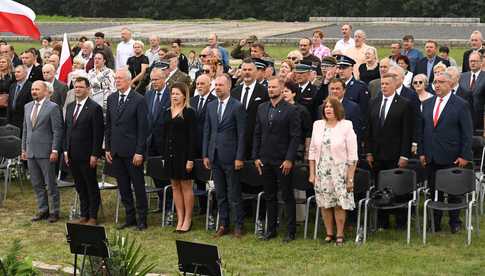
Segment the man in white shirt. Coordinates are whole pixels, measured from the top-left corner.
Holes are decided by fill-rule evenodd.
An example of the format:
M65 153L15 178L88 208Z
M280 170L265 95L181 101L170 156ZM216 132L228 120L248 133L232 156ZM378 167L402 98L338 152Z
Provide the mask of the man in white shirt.
M160 39L158 36L154 35L153 35L149 37L150 49L149 49L145 52L145 56L147 56L149 60L149 66L150 66L154 63L152 62L159 61L160 59L159 55L160 47Z
M341 30L343 37L342 39L338 40L334 48L334 51L341 51L342 53L347 50L355 46L355 42L353 38L351 38L352 31L352 27L351 24L343 24L341 28Z
M119 69L127 66L127 62L128 58L134 55L133 47L134 41L132 38L132 34L130 30L127 28L123 28L121 31L121 35L122 41L117 45L116 56L116 62L115 60L116 69Z

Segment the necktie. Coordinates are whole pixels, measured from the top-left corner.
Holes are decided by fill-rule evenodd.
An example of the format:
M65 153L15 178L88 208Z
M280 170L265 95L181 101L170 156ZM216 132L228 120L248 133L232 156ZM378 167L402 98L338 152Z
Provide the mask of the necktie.
M125 101L125 96L127 95L122 94L118 95L120 96L118 107L118 112L120 111L122 106L124 105Z
M247 105L248 99L249 89L250 89L249 87L245 87L245 93L243 97L243 104L245 109L247 109Z
M22 87L20 84L18 84L15 91L13 102L13 109L17 108L16 107L16 103L18 95Z
M35 103L32 116L32 126L35 127L36 125L37 118L38 114L38 109L40 105L38 102L35 102Z
M201 96L200 96L198 105L197 110L200 114L202 110L204 105L204 98Z
M440 112L440 106L443 100L443 98L441 97L439 97L439 100L435 113L433 117L433 122L435 128L436 126L439 118Z
M218 122L221 122L222 120L222 114L223 116L222 111L223 101L220 101L219 104L217 112L218 120Z
M470 85L470 89L473 90L474 90L476 83L476 76L473 72L472 75L472 80Z
M76 106L75 112L74 112L73 117L73 121L74 125L76 123L79 112L80 112L81 104L78 103Z
M385 113L387 101L389 99L385 98L383 99L384 101L382 107L381 107L379 119L380 119L380 126L382 127L384 125L385 119Z
M154 115L158 113L160 106L161 94L162 93L158 92L157 91L155 99L153 103L152 110L152 115Z

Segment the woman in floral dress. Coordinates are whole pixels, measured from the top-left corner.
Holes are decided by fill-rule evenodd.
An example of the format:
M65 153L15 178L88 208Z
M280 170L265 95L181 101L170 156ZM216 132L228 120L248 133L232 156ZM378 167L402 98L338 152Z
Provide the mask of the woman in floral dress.
M107 106L106 104L108 96L117 91L116 90L114 78L114 71L106 66L106 58L103 52L97 52L94 57L94 68L89 71L88 76L92 89L91 98L97 103L102 106L104 115L106 114Z
M342 245L344 241L344 229L346 217L346 211L354 209L355 205L353 193L353 178L358 158L357 151L357 138L352 126L352 122L344 119L344 110L342 105L338 99L334 97L328 97L324 103L323 120L319 120L314 123L309 152L309 181L314 184L317 206L322 209L322 214L327 234L324 242L330 243L335 239L336 245ZM336 239L334 233L334 219L335 221L337 230Z

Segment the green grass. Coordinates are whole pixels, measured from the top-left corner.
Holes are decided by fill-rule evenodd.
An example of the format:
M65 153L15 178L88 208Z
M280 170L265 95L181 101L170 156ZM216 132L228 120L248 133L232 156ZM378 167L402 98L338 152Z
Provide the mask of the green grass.
M331 245L325 245L313 240L303 240L302 225L298 226L297 240L287 245L281 243L281 237L269 242L259 241L251 232L253 225L249 220L246 224L248 233L239 241L228 235L219 240L213 239L211 234L203 229L204 218L198 215L195 219L194 230L187 234L173 234L173 227L160 228L161 219L159 214L149 214L149 230L142 233L131 230L126 230L142 244L143 252L148 255L149 259L157 264L155 271L175 275L177 271L177 260L175 240L180 239L217 245L227 272L237 272L241 275L484 275L485 236L483 232L479 237L474 233L471 247L464 246L465 233L451 235L446 226L443 232L429 236L429 242L426 246L422 245L420 236L413 231L411 245L406 245L404 231L390 231L380 232L369 236L367 244L359 247L352 242L354 234L349 232L347 242L341 249ZM63 190L61 194L63 221L51 225L45 222L31 223L30 218L35 212L35 199L30 187L25 186L23 194L15 182L5 203L5 208L0 209L0 257L4 254L13 239L22 239L25 255L46 263L71 265L72 259L65 237L65 224L70 202L74 194L72 190ZM110 233L114 228L115 191L103 191L102 195L105 216L102 222ZM481 228L485 227L485 223L481 223Z
M266 50L270 56L274 58L278 61L286 58L287 54L291 51L296 49L296 44L295 46L286 44L279 44L277 45L266 45ZM40 43L30 42L13 42L11 43L15 48L17 53L32 47L40 48ZM450 52L450 56L456 60L459 65L461 65L464 51L468 50L464 48L453 48ZM197 51L195 52L198 53L202 50L204 46L200 45L185 45L183 47L183 51L186 55L191 50ZM380 47L378 49L379 57L381 58L389 56L390 52L389 48ZM238 64L240 61L234 59L234 64ZM161 46L170 49L169 45L163 45ZM113 47L113 52L117 51L115 45ZM227 47L229 52L233 47ZM73 41L70 45L74 45Z

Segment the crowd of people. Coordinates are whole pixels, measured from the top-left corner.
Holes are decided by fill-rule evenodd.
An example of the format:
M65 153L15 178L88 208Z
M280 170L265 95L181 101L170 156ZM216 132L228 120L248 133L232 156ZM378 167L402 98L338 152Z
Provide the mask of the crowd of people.
M241 194L263 192L268 218L267 230L260 239L269 240L277 237L279 203L283 203L287 221L284 243L294 240L296 231L296 205L291 174L296 164L308 164L309 181L314 187L306 195L315 194L326 228L325 242L343 243L347 214L355 209L354 176L357 167L367 167L376 175L382 170L407 167L409 159L416 158L428 169L430 177L429 187L434 195L433 174L439 169L457 166L466 168L472 159L472 135L481 135L484 123L485 87L484 40L479 30L470 35L470 49L465 52L461 69L449 55L449 48L431 40L426 41L423 53L415 47L412 34L390 45L391 55L379 60L378 50L366 43L366 33L362 30L353 31L351 24L342 24L342 37L332 49L324 45L324 33L319 30L299 41L298 48L288 53L287 58L277 61L266 52L265 46L255 35L242 40L230 52L219 44L216 33L208 35L208 45L197 55L193 50L185 57L180 39L172 41L169 49L161 47L159 36L150 36L148 48L141 40L133 40L130 29L122 28L120 42L113 53L102 32L96 32L93 42L83 36L72 50L73 68L65 84L58 80L59 57L62 46L45 36L40 49L29 49L17 55L13 46L5 42L0 42L0 117L22 130L22 159L26 161L38 204L38 211L31 221L48 220L53 223L60 219L59 196L55 175L66 165L74 180L80 200L80 223L95 225L101 199L95 169L102 158L108 163L117 183L126 214L125 221L119 228L135 227L146 230L148 201L145 189L144 164L149 157L162 156L161 168L168 179L152 179L159 189L171 184L177 219L175 233L191 231L194 205L194 185L205 190L205 184L193 179L194 164L199 158L214 180L219 221L215 236L220 237L232 232L237 239L244 235L245 208ZM250 159L262 182L260 188L248 184L240 172ZM461 222L457 213L452 212L449 223L453 234L459 231ZM379 227L390 228L389 212L379 214ZM397 228L405 228L404 213L395 212ZM440 230L441 212L435 212L436 231Z

